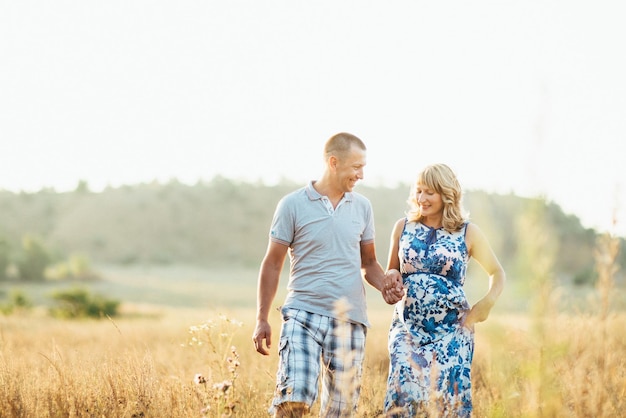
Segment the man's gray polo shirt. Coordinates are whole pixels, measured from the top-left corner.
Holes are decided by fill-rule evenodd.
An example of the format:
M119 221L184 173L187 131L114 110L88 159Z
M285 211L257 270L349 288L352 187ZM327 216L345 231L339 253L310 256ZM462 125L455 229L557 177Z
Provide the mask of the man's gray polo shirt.
M270 239L275 242L289 246L290 266L288 293L282 308L293 308L332 317L339 316L334 311L335 303L342 298L349 303L349 309L346 315L349 321L363 324L369 326L366 311L365 291L361 271L360 244L373 242L375 235L373 213L370 200L355 192L346 193L334 210L326 197L318 194L311 181L308 185L283 197L277 205L270 232Z

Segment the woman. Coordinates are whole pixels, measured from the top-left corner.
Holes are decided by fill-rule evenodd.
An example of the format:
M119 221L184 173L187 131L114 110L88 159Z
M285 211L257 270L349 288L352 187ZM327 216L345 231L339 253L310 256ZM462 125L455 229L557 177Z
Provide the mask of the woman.
M463 216L461 204L462 191L454 172L445 164L435 164L425 168L419 175L408 200L410 207L406 217L397 222L392 233L388 266L389 270L400 270L406 295L395 307L389 334L390 367L384 409L389 417L411 417L422 415L470 417L472 409L470 372L474 343L474 324L485 320L503 288L505 277L504 271L481 230ZM489 291L471 308L462 287L470 257L474 258L489 276Z

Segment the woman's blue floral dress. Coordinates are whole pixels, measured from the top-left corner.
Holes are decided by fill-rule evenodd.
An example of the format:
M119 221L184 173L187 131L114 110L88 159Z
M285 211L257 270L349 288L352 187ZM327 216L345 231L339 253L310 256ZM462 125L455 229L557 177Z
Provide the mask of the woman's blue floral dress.
M388 417L440 416L469 417L472 410L470 369L473 355L474 339L473 331L461 326L463 317L470 307L462 287L464 283L469 256L465 241L467 222L460 231L451 233L442 228L434 229L417 222L406 222L399 243L399 259L406 295L395 307L389 334L388 345L390 356L390 367L384 409Z

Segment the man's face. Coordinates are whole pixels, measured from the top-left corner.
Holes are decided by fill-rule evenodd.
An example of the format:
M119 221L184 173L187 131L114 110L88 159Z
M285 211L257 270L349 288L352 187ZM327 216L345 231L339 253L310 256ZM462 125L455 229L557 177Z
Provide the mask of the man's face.
M336 170L336 175L337 181L343 192L351 192L358 180L363 179L364 175L364 167L366 164L366 152L358 147L352 146L350 150L345 157L337 159Z

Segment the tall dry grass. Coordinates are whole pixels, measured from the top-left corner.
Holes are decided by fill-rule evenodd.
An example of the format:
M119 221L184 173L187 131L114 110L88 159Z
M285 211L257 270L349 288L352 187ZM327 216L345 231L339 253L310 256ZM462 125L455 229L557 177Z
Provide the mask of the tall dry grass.
M275 332L271 357L262 357L255 352L251 341L255 312L248 308L221 311L181 309L144 310L130 309L114 320L58 320L36 311L12 316L0 316L0 418L27 417L169 417L266 417L274 388L280 315L276 310L270 318ZM571 295L558 285L551 273L555 256L548 232L532 213L520 226L530 237L522 248L530 267L526 272L529 286L525 293L510 295L515 287L508 287L499 305L507 304L507 298L528 298L528 312L522 313L500 309L492 314L487 322L477 325L475 354L472 374L475 417L620 417L626 409L626 313L613 305L614 296L625 291L615 284L617 240L608 234L599 242L596 256L599 280L583 309L572 308ZM372 327L368 333L359 410L360 417L381 417L388 367L387 332L392 308L381 303L370 308ZM311 411L315 416L319 411L319 402Z
M234 327L218 312L205 319L202 312L168 311L155 316L115 320L62 321L40 316L0 318L0 417L185 417L204 416L222 416L220 409L229 401L241 416L262 416L260 406L272 392L271 378L268 373L270 366L254 356L250 347L250 329ZM239 378L219 398L217 385L233 378L236 373ZM212 320L216 326L203 336L193 330ZM229 357L243 365L232 372ZM198 384L196 375L203 375L207 384ZM238 312L244 317L253 318L253 312Z
M266 412L273 390L277 356L263 357L253 351L251 340L254 312L241 310L224 314L193 311L164 311L157 317L124 318L114 321L62 321L40 316L13 316L0 318L0 417L218 417L231 412L234 417L267 417ZM613 313L601 320L597 314L558 314L551 317L541 346L533 336L532 316L499 314L477 327L476 353L473 369L475 417L537 417L542 416L593 417L618 417L626 408L626 315ZM373 326L368 335L367 350L359 413L363 417L381 416L387 369L386 330L389 311L372 312ZM200 338L213 339L213 343L189 344L196 334L189 329L209 321L215 326ZM224 318L239 318L244 324L235 326ZM201 375L206 381L200 384L197 375Z

